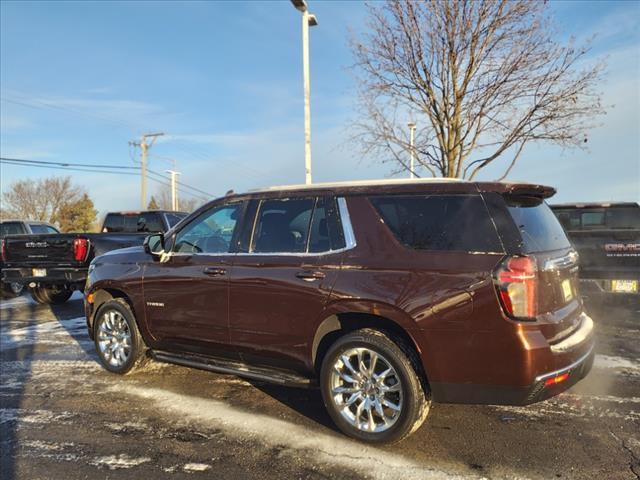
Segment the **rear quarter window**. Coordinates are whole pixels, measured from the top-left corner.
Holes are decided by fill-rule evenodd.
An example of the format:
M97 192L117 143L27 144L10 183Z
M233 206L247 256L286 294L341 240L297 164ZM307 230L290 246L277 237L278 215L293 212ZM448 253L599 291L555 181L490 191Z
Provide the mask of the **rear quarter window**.
M410 248L422 250L481 252L502 252L503 248L490 215L479 195L405 195L401 196L384 196L370 197L371 202L399 242Z

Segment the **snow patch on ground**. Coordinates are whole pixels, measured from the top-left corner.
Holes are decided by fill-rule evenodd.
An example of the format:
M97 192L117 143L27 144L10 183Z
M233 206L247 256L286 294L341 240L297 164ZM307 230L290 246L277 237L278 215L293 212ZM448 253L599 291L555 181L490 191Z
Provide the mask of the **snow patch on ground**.
M89 464L100 467L105 467L111 470L132 468L151 461L151 458L147 457L132 457L126 454L121 454L117 455L113 455L94 458L88 462Z
M70 319L36 323L25 327L3 331L0 340L0 347L4 349L36 344L54 344L77 343L73 336L83 337L83 343L94 344L89 339L87 333L87 326L85 317L78 317Z
M286 445L289 452L304 452L322 463L356 471L375 479L386 480L407 479L432 479L477 478L456 476L444 471L422 466L408 458L343 438L319 432L310 433L308 429L285 421L257 413L243 411L219 401L178 394L160 389L129 385L123 386L114 386L110 391L136 396L182 420L192 420L200 424L205 423L215 428L222 428L229 436L258 438L262 442L272 445Z
M190 472L202 472L207 470L211 468L211 466L207 464L199 463L187 463L181 468L185 471Z
M630 359L618 356L596 355L594 362L594 367L601 369L623 369L634 372L640 373L640 359Z

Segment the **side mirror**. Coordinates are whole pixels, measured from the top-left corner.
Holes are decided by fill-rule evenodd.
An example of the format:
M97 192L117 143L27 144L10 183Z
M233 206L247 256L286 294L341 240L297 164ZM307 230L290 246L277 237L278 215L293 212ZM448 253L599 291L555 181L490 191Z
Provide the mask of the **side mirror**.
M163 234L153 234L147 236L144 241L143 244L145 252L154 256L160 256L165 253L164 246L164 238Z

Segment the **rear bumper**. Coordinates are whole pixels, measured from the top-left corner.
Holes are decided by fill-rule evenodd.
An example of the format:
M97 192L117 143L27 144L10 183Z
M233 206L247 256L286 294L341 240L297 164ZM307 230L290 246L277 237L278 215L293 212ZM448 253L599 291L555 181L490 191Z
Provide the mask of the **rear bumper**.
M433 400L442 403L480 404L501 405L527 405L544 400L559 394L574 385L587 376L592 367L594 358L593 346L587 354L574 363L563 368L537 377L532 384L521 387L469 384L451 384L435 383L431 384ZM545 381L559 376L565 373L569 373L568 379L561 383L545 387Z
M27 285L32 282L37 284L50 285L70 285L68 284L81 285L86 281L88 268L58 267L42 267L46 269L46 276L42 277L37 277L33 275L33 268L2 268L2 281L9 283L18 283L23 285Z
M532 330L521 336L522 342L519 358L503 358L503 362L510 363L513 368L521 372L524 381L518 385L494 385L478 382L458 383L430 382L433 400L442 403L488 404L501 405L526 405L547 399L566 390L584 378L590 371L593 365L594 351L593 320L583 312L580 316L580 324L569 336L554 343L548 343L540 333Z

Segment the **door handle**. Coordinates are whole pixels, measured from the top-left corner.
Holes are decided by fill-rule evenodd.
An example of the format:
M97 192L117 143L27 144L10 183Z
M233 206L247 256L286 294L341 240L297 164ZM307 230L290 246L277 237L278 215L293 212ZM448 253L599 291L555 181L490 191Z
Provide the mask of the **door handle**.
M226 269L217 267L204 267L203 269L203 273L210 276L222 276L226 274Z
M319 271L302 271L297 273L296 272L296 277L308 282L311 282L325 278L325 274L323 272Z

